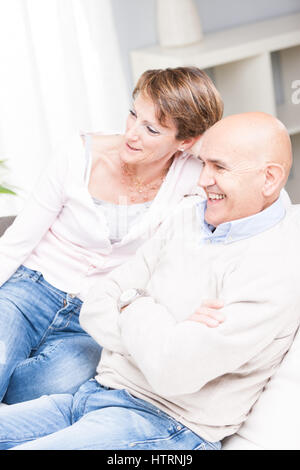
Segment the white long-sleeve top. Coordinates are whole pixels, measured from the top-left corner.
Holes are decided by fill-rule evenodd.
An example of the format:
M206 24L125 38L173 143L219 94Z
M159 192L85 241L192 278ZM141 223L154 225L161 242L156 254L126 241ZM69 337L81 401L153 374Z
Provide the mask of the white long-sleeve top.
M237 431L291 344L300 320L299 268L300 264L300 207L291 206L286 211L286 215L272 226L262 228L254 235L247 237L247 231L252 234L251 219L242 224L232 241L230 232L224 243L204 243L195 208L184 208L151 240L146 243L132 260L110 273L104 283L95 285L83 305L80 318L81 325L104 347L96 378L100 384L117 389L125 388L133 395L152 403L207 440L216 441ZM218 298L226 303L223 310L226 320L215 329L187 319L205 299ZM146 289L149 296L138 299L119 313L116 302L122 291L132 287Z
M42 272L46 280L59 289L82 298L92 282L104 276L112 269L125 261L136 252L137 248L153 234L161 222L176 206L185 194L194 191L201 171L201 164L195 157L184 155L175 158L165 179L151 206L120 242L112 244L109 237L109 228L104 209L96 206L88 190L90 166L87 161L86 152L80 135L70 136L56 152L33 193L12 225L0 239L0 287L22 263L29 268Z

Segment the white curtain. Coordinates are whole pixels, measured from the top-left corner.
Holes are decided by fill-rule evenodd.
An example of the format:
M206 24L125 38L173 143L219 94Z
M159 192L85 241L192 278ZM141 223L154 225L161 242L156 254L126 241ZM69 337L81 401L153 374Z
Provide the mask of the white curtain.
M0 216L15 213L21 209L24 199L32 189L42 169L51 155L54 148L67 136L75 132L88 131L123 132L129 103L129 93L121 64L110 0L0 0L0 160L5 159L10 169L5 181L17 187L18 197L0 195Z

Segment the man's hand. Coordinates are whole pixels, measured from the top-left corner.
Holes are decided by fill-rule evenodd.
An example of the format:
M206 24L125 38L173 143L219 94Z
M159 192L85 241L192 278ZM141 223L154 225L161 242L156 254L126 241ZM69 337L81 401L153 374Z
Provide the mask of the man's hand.
M213 300L208 300L204 301L198 309L186 320L199 322L204 324L209 327L216 327L225 320L224 315L219 310L225 305L219 299L215 299Z

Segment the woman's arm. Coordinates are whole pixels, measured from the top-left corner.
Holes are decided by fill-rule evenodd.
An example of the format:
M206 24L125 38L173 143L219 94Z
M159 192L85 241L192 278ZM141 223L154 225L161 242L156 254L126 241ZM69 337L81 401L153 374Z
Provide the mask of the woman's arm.
M9 278L24 261L37 245L54 221L62 208L64 199L64 185L66 181L67 166L67 150L66 146L62 146L55 154L46 169L43 173L35 189L27 201L22 211L0 239L0 286L9 279Z

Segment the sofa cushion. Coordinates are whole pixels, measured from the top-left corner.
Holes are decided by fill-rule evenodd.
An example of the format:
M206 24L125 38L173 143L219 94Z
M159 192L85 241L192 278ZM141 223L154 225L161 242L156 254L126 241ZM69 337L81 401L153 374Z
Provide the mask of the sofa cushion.
M6 230L11 224L15 218L15 216L8 216L4 217L0 217L0 236L2 236Z
M238 433L224 441L223 450L248 449L252 449L256 448L270 450L300 450L300 435L299 431L300 415L300 330L299 330L289 351L284 358L279 368L266 386L262 394L250 413L248 418L238 432Z

